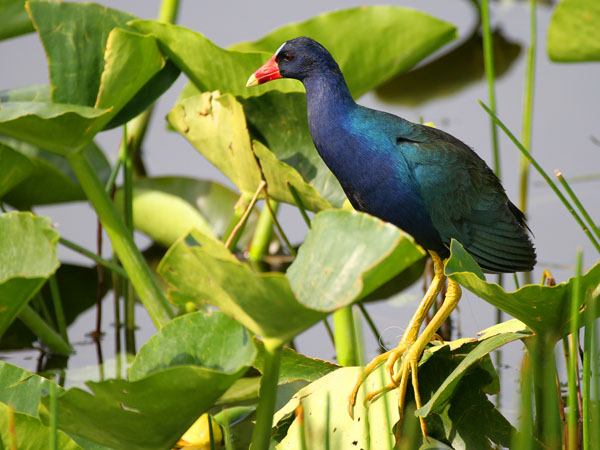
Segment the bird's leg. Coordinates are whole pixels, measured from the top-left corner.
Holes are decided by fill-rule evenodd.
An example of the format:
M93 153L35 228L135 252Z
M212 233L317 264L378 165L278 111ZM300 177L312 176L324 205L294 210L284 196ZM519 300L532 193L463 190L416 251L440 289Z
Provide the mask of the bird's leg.
M417 409L422 408L418 386L417 368L420 358L425 348L435 335L438 329L456 307L461 297L461 289L456 281L450 279L447 292L442 306L435 315L423 332L409 349L405 353L398 371L392 382L399 385L399 410L400 418L397 426L398 440L402 422L405 397L409 375L412 374L412 383L416 406ZM426 438L426 426L423 418L419 417L421 429L424 438Z
M429 251L434 264L434 277L427 291L416 312L409 323L397 347L373 359L365 368L359 377L349 397L348 404L349 415L353 418L353 410L360 387L369 374L373 372L380 364L387 361L386 367L390 375L391 383L383 388L368 395L365 400L369 401L382 392L395 388L399 384L395 381L394 370L394 366L397 361L402 355L417 339L418 333L425 318L435 299L445 283L444 267L443 262L437 253L433 251Z

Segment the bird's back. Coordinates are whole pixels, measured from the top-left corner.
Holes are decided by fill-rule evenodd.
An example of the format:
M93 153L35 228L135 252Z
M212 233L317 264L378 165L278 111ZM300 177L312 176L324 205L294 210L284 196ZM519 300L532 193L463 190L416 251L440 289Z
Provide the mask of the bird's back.
M378 181L376 194L372 192L368 197L378 199L367 203L364 198L359 208L391 222L413 235L423 247L437 251L443 257L449 256L448 248L452 238L458 240L477 261L483 269L494 272L530 271L536 263L536 257L523 214L507 197L498 179L484 161L464 143L443 131L430 127L411 123L393 115L358 106L348 130L366 158L354 165L358 167L375 163L380 166L376 173L394 172L394 176ZM360 192L350 193L360 198L365 196Z

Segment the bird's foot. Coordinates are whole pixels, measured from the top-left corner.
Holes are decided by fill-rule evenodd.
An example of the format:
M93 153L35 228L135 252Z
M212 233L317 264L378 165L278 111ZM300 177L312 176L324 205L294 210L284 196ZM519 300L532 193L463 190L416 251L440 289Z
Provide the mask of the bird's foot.
M377 390L369 393L365 396L365 404L370 402L380 395L392 390L398 388L399 421L397 426L398 431L401 427L404 416L405 399L409 378L412 374L412 383L416 405L417 409L421 407L421 402L418 387L417 367L424 349L420 347L412 338L410 343L403 341L400 342L397 347L373 359L365 368L359 377L356 384L349 397L348 405L349 409L349 414L353 419L353 410L360 387L369 374L373 372L377 367L384 363L386 364L386 371L389 375L390 381L388 384ZM426 434L427 430L423 418L420 418L420 426L424 439L427 439ZM401 360L400 365L396 371L395 368L399 360ZM434 339L439 337L436 335Z

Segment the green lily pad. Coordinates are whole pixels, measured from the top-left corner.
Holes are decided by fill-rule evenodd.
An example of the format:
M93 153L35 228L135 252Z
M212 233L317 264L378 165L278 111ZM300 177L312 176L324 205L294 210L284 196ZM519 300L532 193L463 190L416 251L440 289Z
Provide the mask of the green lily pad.
M39 419L26 414L14 412L14 432L16 448L20 450L39 450L40 444L50 442L51 431L49 427L42 424ZM7 405L0 403L0 445L4 448L10 448L14 438L10 435L9 416L9 408ZM59 430L57 434L57 446L62 450L84 450L80 446L73 441L68 435Z
M49 392L49 386L53 382L38 375L33 374L19 367L0 360L0 402L6 404L10 404L15 411L37 417L38 405L43 392ZM62 391L61 387L57 385L58 391Z
M432 412L440 413L453 394L455 389L464 375L466 375L473 364L477 363L492 351L504 345L514 341L532 336L534 334L522 323L514 319L495 326L493 331L487 330L483 332L481 337L473 342L472 340L462 349L464 357L460 363L444 381L430 398L428 402L414 413L425 418ZM444 345L452 347L454 343L450 342L440 346L433 347L436 351L442 348Z
M104 128L104 130L111 129L122 125L135 117L144 111L149 107L165 92L169 89L179 76L182 71L170 60L166 60L163 68L158 72L144 85L137 92L129 101L110 121Z
M413 9L388 6L363 6L319 15L303 22L287 25L275 30L256 42L235 44L232 49L244 51L261 51L270 52L270 57L283 42L299 36L308 36L318 41L328 49L337 61L344 75L349 88L355 98L369 91L397 74L405 71L447 43L456 38L456 28L450 24ZM247 73L248 76L267 60L266 58ZM268 84L278 85L281 83L277 82Z
M297 257L286 273L292 290L301 303L315 310L329 312L347 305L368 294L423 257L424 251L416 245L411 237L396 227L366 214L341 210L332 210L319 213L313 218L311 228L298 252Z
M575 62L600 61L600 4L595 0L564 0L556 5L548 30L547 49L550 59L556 62Z
M348 397L362 369L358 367L344 367L326 375L297 392L285 406L275 413L274 424L278 423L296 410L297 406L301 403L304 411L304 429L306 441L306 448L321 448L324 441L329 440L329 450L363 449L367 448L378 449L392 448L394 440L392 426L398 421L398 394L396 389L390 391L365 408L364 403L365 391L372 392L384 386L384 368L380 367L368 378L359 392L353 420L349 416L347 406ZM288 428L287 433L276 448L280 450L293 450L300 449L300 428L296 418Z
M48 57L53 102L59 103L95 106L105 65L105 52L107 40L112 29L116 27L125 28L128 21L135 19L133 15L92 3L46 2L29 2L27 7L33 23L38 32Z
M33 170L27 178L6 194L4 201L20 209L28 209L35 205L49 204L87 200L67 160L64 158L22 141L0 134L0 142L9 146L24 155L33 165ZM107 159L95 142L91 140L83 151L102 183L106 182L110 174L111 169Z
M312 382L331 372L341 368L336 364L315 358L311 358L297 352L289 347L286 347L282 350L278 384L283 384L301 380ZM262 373L264 368L265 348L263 342L255 338L255 344L258 350L257 356L253 364L254 367Z
M484 78L483 45L481 32L476 31L452 50L429 62L393 78L387 82L377 87L375 91L378 99L390 103L405 105L413 108L438 99L452 97L472 85L481 82ZM509 40L499 28L492 31L492 40L495 77L497 81L505 75L517 60L521 52L521 45L516 41ZM440 78L440 72L445 75Z
M50 86L46 85L30 85L28 86L0 91L0 103L5 102L27 102L31 101L38 102L51 102Z
M85 106L39 102L6 102L0 104L0 132L50 151L64 156L82 149L93 137L102 126L102 122L111 112L107 110L97 109Z
M56 243L59 237L58 233L52 229L48 218L38 216L25 212L11 212L0 215L0 337L26 304L42 286L48 277L57 270L59 263L56 252Z
M143 345L136 357L129 371L129 377L131 381L136 381L147 375L168 367L189 365L194 366L200 366L220 372L232 373L236 371L242 366L251 366L257 354L252 340L247 331L237 322L217 311L213 311L207 314L200 312L187 314L174 319L166 325Z
M217 46L201 34L183 27L151 20L136 20L128 24L141 32L155 36L159 40L163 51L188 77L201 91L214 91L219 90L222 94L229 93L245 97L256 95L275 89L287 92L294 92L303 91L302 85L296 81L288 80L283 80L274 87L272 83L250 89L246 89L246 83L249 76L270 57L271 53L228 51Z
M187 139L212 163L232 181L242 193L251 197L257 189L262 178L261 171L252 151L252 147L247 130L243 108L232 96L215 93L205 93L185 100L173 108L167 116L169 123Z
M130 99L164 67L165 61L154 38L118 28L114 28L109 34L104 55L104 68L95 104L95 108L114 108L116 114ZM128 80L124 84L123 80Z
M182 177L156 177L135 180L133 195L134 226L160 244L168 248L181 236L195 227L208 236L222 238L232 218L235 205L240 195L215 182ZM250 241L258 218L258 213L253 210L238 242L238 249L246 248ZM118 190L115 196L115 203L122 204L123 190Z
M554 286L526 285L513 292L506 292L499 284L486 282L483 273L471 256L467 253L459 242L453 240L451 244L452 256L445 266L447 275L478 296L512 316L523 322L538 334L548 334L558 339L570 332L570 326L571 316L569 312L574 278ZM596 288L600 282L600 263L598 263L581 277L581 288L583 292ZM585 323L584 315L586 311L580 311L579 323Z
M2 198L6 192L10 191L11 189L29 176L33 170L34 165L31 161L20 153L5 145L0 143L0 198Z
M269 194L277 200L294 204L294 200L286 183L290 183L297 191L306 209L314 211L329 209L332 205L339 208L347 198L338 182L316 151L308 127L305 95L301 93L284 94L276 90L260 96L240 100L243 106L251 136L266 146L258 146L253 143L254 152L259 159L262 170L269 187Z
M66 325L70 325L85 311L97 304L98 288L98 273L96 267L91 267L67 264L61 264L55 274L60 294ZM0 350L32 348L33 344L38 338L20 321L16 319L6 331L0 342ZM52 317L56 317L48 282L41 289L41 296ZM105 282L102 286L101 294L103 298L111 284ZM108 270L105 270L105 280L108 279Z
M194 230L176 242L169 250L159 265L158 271L169 284L169 297L174 304L182 304L191 301L201 305L207 302L217 306L222 312L231 317L262 338L275 340L284 343L325 317L325 313L309 309L301 304L295 299L285 275L278 273L255 273L246 265L240 262L225 248L224 244Z
M74 387L59 396L59 429L117 450L128 449L170 448L201 414L207 411L224 392L247 370L247 366L254 358L255 349L250 339L242 342L241 326L230 322L215 334L216 328L226 323L218 312L201 318L201 312L175 319L164 327L141 351L135 364L136 381L114 380L86 383L90 393ZM214 363L233 347L237 347L235 358L225 359L226 363L219 366ZM40 416L45 423L48 419L48 397L43 397L40 407ZM189 336L189 340L175 339L178 330ZM161 341L176 346L165 348L156 344ZM193 341L206 334L200 345ZM180 365L183 361L189 365Z
M25 4L26 0L3 0L0 4L0 40L11 38L34 31L33 26L25 9Z

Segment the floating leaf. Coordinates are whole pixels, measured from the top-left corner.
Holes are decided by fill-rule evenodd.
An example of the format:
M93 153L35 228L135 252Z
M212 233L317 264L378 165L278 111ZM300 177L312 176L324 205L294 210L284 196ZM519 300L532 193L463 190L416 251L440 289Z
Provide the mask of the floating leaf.
M201 34L183 27L151 20L136 20L128 24L141 32L155 36L160 42L164 52L188 77L201 91L218 91L235 95L246 96L258 95L269 90L277 89L282 91L293 92L303 91L301 84L291 80L283 80L275 86L269 84L251 89L246 89L246 83L249 76L270 57L271 53L229 51L219 47Z
M48 277L54 273L58 267L59 263L56 252L56 243L59 237L58 233L51 228L49 219L24 212L11 212L0 215L0 337L31 298L41 287Z
M13 148L28 158L33 165L33 170L26 180L20 183L17 187L6 194L5 201L19 209L28 209L35 205L49 204L85 200L86 198L67 160L64 158L22 141L0 134L0 141ZM107 159L95 142L91 141L83 150L88 161L101 181L105 183L110 173L111 169Z
M33 170L34 165L28 159L20 153L5 145L0 143L0 199L15 186L28 177Z
M332 311L347 305L368 294L423 257L424 251L416 245L411 237L396 227L366 214L340 210L331 210L319 213L313 218L311 228L298 252L298 256L287 271L287 276L293 291L300 302L310 308L321 311Z
M304 22L287 25L275 30L256 42L235 44L232 48L236 50L251 51L264 51L272 54L286 41L299 36L309 36L324 45L331 53L340 66L350 90L355 98L360 96L399 73L407 70L445 44L456 38L456 28L450 24L413 9L388 6L363 6L319 15ZM265 58L249 72L248 76L269 58ZM268 84L278 85L281 83L277 82Z
M159 266L158 271L169 284L169 296L176 305L191 301L200 304L208 302L216 306L225 314L232 317L261 338L279 340L282 344L325 317L325 313L314 311L303 306L295 299L285 276L280 273L255 273L246 265L240 262L225 248L223 243L214 240L195 230L177 241L169 250Z
M219 183L182 177L141 178L134 182L133 200L134 224L135 228L150 236L154 241L166 247L170 246L181 236L194 228L210 236L222 238L232 218L235 204L239 199L239 195ZM238 248L246 248L250 241L259 215L254 211L250 216L238 243ZM115 203L122 203L123 190L118 190L115 197Z
M173 108L167 116L170 124L190 141L194 147L198 150L236 185L241 192L249 196L254 194L262 178L260 168L254 156L249 136L247 130L243 108L232 96L215 93L204 93L204 94L187 99Z
M212 333L223 320L217 312L199 321L201 312L176 319L165 326L159 335L150 341L138 357L136 375L142 375L146 371L153 372L134 381L114 380L86 383L91 393L74 387L59 396L59 429L117 450L139 450L151 448L170 448L201 414L207 411L224 392L246 371L248 362L253 360L255 350L250 339L245 342L240 341L239 324L220 329L224 334L202 341L202 345L195 345L194 340L206 333ZM178 329L189 334L193 329L195 338L186 341L179 339L175 349L156 347L158 341L173 343L173 332ZM229 351L233 345L238 356L222 366L216 368L213 361ZM40 415L45 423L48 419L48 397L44 397L40 406ZM163 367L166 363L174 366L153 371L156 367L154 362ZM199 355L213 355L208 359L200 360ZM177 365L184 361L198 365Z
M557 4L548 29L547 49L550 59L556 62L573 62L600 61L600 3L596 0L564 0Z
M220 372L233 373L243 366L249 366L253 363L256 353L252 340L247 331L237 322L217 311L213 311L207 315L201 312L187 314L174 319L167 324L156 334L141 347L130 369L129 376L130 380L136 381L149 374L168 367L189 365L194 366L200 366Z
M283 384L299 380L314 381L331 372L341 368L337 365L323 360L308 357L288 347L284 347L282 351L279 372L279 384ZM264 344L258 340L254 340L258 350L257 356L253 364L262 374L264 366L265 351Z
M538 334L550 334L557 339L569 333L571 317L569 313L574 278L570 278L567 282L560 283L555 286L527 285L511 293L507 292L498 284L486 282L483 274L471 256L467 253L459 242L453 240L451 244L452 255L446 266L446 274L472 292L493 305L523 322ZM581 287L584 292L597 287L600 283L600 262L581 277ZM582 324L586 321L580 318L578 323ZM579 313L584 314L585 310Z

